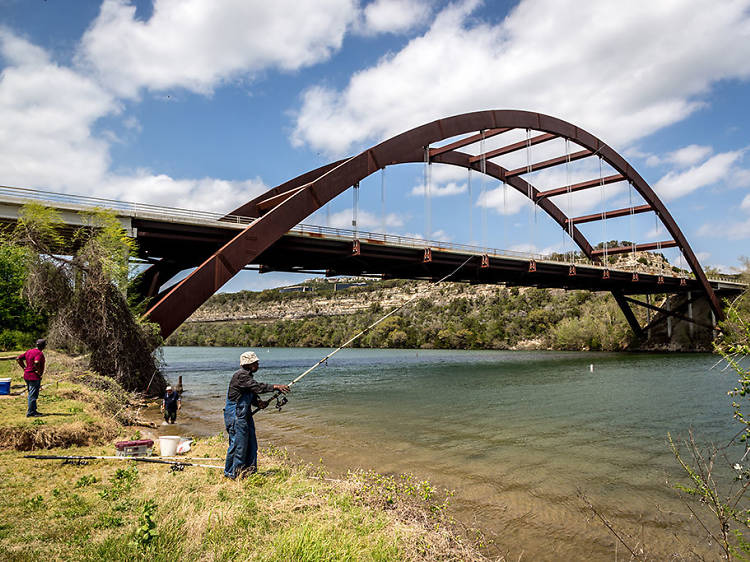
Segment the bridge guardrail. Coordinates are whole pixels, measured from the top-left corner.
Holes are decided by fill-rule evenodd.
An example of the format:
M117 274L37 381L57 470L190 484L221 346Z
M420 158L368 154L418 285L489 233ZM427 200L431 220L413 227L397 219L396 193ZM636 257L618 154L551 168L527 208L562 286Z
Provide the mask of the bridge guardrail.
M162 220L172 218L189 219L212 222L219 221L246 225L251 223L254 219L250 217L237 216L205 211L168 207L150 204L122 201L96 197L49 192L27 188L0 186L0 197L6 197L78 207L99 207L124 212L129 216L146 217L154 217Z
M250 217L132 202L127 202L104 198L51 192L29 188L0 186L0 200L4 197L24 201L33 201L71 207L75 210L97 207L118 211L134 218L145 218L178 222L186 220L210 224L218 222L244 226L252 223L256 218ZM510 250L505 250L444 241L428 240L394 234L379 233L300 223L289 232L304 236L315 236L345 240L358 239L367 243L385 244L420 249L427 247L434 249L477 254L486 254L491 257L504 257L564 264L586 265L596 267L606 267L579 255L574 255L571 259L561 260L548 255ZM617 268L658 275L664 270L639 264L624 266ZM736 279L722 275L712 275L709 280L732 283L739 283ZM694 277L690 271L676 276ZM674 276L674 272L668 271L668 275ZM612 263L612 270L617 267Z

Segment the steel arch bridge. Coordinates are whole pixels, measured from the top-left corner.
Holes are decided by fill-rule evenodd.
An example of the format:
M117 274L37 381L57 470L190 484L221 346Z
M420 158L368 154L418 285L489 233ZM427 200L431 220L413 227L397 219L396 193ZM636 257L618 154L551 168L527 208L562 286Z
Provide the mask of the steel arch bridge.
M458 115L437 120L402 133L356 155L312 170L273 188L236 209L229 214L255 218L253 222L203 261L194 271L157 298L146 314L149 319L160 324L163 337L168 336L215 292L305 218L368 176L386 167L398 164L427 162L453 165L480 172L503 182L529 199L565 230L587 258L598 264L605 255L677 247L682 252L702 294L717 319L724 318L721 304L688 242L667 208L648 184L624 158L597 137L566 121L539 113L516 110L489 110ZM672 238L668 240L608 249L595 249L578 228L577 224L645 212L653 212ZM641 196L646 204L570 218L549 198L559 195L607 185L627 181ZM542 191L524 179L524 175L579 160L598 157L612 167L616 174ZM581 149L515 169L506 169L491 160L497 157L562 138ZM515 129L526 131L526 139L477 155L466 153L462 148ZM629 306L629 299L607 285L609 270L604 268L599 290L611 290L632 327L638 332L638 323ZM183 267L165 263L152 265L145 277L171 278ZM460 139L437 147L432 146L455 137ZM535 266L532 260L528 267L534 272Z

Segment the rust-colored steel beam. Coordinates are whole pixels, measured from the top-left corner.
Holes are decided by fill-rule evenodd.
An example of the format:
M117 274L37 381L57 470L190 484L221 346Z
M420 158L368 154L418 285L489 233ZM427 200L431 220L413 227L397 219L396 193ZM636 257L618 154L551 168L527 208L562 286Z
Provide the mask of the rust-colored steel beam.
M562 164L579 160L587 157L594 153L590 150L586 149L571 154L558 157L536 163L529 166L520 167L507 172L506 177L512 177L525 174L552 167Z
M543 133L545 134L535 136L528 140L523 140L485 153L470 157L470 164L481 160L483 158L488 159L507 154L523 149L529 146L535 145L557 138L557 135L549 133Z
M493 162L485 162L485 174L505 182L527 198L531 192L532 201L537 196L538 192L535 187L519 176L507 178L505 169ZM477 162L469 164L470 155L456 151L436 157L435 162L447 163L463 167L468 167L481 172L481 164ZM537 204L543 210L564 229L568 230L567 222L568 218L551 200L542 199ZM581 249L587 257L594 260L598 259L593 253L593 249L581 232L574 226L572 232L573 240Z
M629 297L625 296L624 299L629 302L637 305L663 314L665 318L671 316L707 329L710 330L714 330L714 327L704 323L692 319L688 316L679 313L680 310L687 306L688 302L695 302L698 298L687 301L676 310L669 310ZM655 325L663 321L662 318L657 317L643 329L645 330L650 329Z
M633 246L621 246L607 249L606 252L608 255L621 254L632 252L657 250L667 248L675 247L679 244L674 240L666 240L668 241L653 242L631 245ZM598 249L593 251L594 256L599 256L604 255L605 251L604 249Z
M647 204L645 205L637 206L607 211L605 212L576 217L569 219L572 224L577 224L602 220L635 214L638 214L651 211L652 207Z
M273 208L300 190L305 188L307 184L304 185L257 202L256 207L259 213L262 214Z
M616 183L625 179L623 175L619 174L615 174L600 179L590 180L563 187L556 188L539 192L537 199L565 194L569 192L574 192L609 184Z
M638 339L643 340L645 335L639 323L628 302L627 298L623 295L622 291L617 290L613 290L612 293L614 297L624 314L631 328Z
M133 291L138 295L143 297L152 298L156 296L161 285L165 283L181 271L190 267L191 263L169 260L163 259L154 263L136 277L133 283Z
M509 131L513 128L493 128L467 137L441 147L431 148L429 154L430 158L462 147L467 146Z
M545 168L597 154L616 171L627 179L654 210L679 247L708 298L717 319L723 319L722 308L690 246L669 212L646 182L620 155L591 134L565 121L538 113L509 110L494 110L464 114L434 121L391 138L349 159L325 166L289 181L235 210L233 214L259 216L257 203L284 192L307 184L252 223L184 279L178 283L147 312L148 316L161 325L163 335L167 336L229 279L299 222L352 185L385 166L408 162L421 162L424 158L424 148L442 140L474 132L495 129L530 129L566 138L586 149L572 155L534 164L532 171ZM522 192L531 186L517 177L529 171L525 168L508 172L488 162L487 171ZM448 149L437 157L476 169L478 165L469 163L470 156ZM566 224L567 217L544 197L538 204L560 224ZM587 256L597 259L586 239L574 228L574 238ZM532 189L532 197L537 198L538 190Z
M258 203L266 200L273 196L281 194L298 188L321 176L331 170L346 160L340 160L325 165L305 173L275 187L267 191L232 211L227 215L238 216L244 216L254 218L260 217L260 213L257 207Z

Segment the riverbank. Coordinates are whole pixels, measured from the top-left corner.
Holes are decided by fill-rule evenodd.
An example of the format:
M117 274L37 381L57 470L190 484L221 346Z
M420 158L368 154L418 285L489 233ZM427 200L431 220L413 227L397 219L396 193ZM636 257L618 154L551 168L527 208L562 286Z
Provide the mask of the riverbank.
M12 361L0 361L0 377L12 376L12 395L0 401L0 434L7 436L0 446L0 474L5 492L0 496L0 548L6 560L163 560L186 559L333 560L485 560L478 543L459 532L446 512L447 499L430 484L408 475L384 476L368 471L350 472L340 478L331 478L323 468L295 460L283 449L262 448L259 473L239 482L224 479L221 469L190 467L174 472L166 465L99 460L80 465L23 458L29 452L64 455L112 455L114 440L143 437L160 429L142 417L144 403L93 374L78 370L75 362L50 351L45 386L38 404L45 417L28 419L24 416L26 401L19 372ZM226 447L223 435L196 440L190 456L201 458L222 458ZM206 464L221 465L222 461L206 460Z
M190 317L167 341L169 346L336 347L380 318L388 311L418 296L412 304L395 314L353 343L353 347L404 349L467 349L508 350L514 349L595 350L622 350L632 348L635 343L629 327L611 294L549 289L467 285L454 283L436 287L427 282L390 280L382 281L368 280L360 285L333 292L331 282L312 280L302 284L303 292L289 292L289 288L271 289L260 292L221 293L213 296ZM641 322L647 321L644 313Z

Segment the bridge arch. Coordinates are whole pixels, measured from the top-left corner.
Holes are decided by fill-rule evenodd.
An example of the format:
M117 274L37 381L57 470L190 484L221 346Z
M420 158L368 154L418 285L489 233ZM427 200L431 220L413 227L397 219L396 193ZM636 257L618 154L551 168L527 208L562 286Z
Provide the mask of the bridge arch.
M514 129L540 131L542 135L490 151L483 155L485 173L507 184L532 200L565 230L588 258L598 262L600 254L574 224L588 217L568 217L549 197L566 192L560 189L541 191L522 178L524 174L592 156L598 156L616 171L606 182L627 181L648 204L637 212L653 211L673 239L657 244L663 247L677 246L682 252L717 318L723 318L721 306L692 249L668 210L649 185L617 152L590 133L563 120L538 113L516 110L487 110L440 119L405 132L382 142L350 158L331 163L301 175L274 188L234 210L231 214L253 217L257 219L160 298L147 313L150 319L160 324L163 336L168 336L221 286L298 223L352 186L384 167L399 164L424 162L427 150L431 161L481 171L480 157L463 152L459 148ZM523 168L508 170L489 159L494 157L558 138L567 139L582 147L582 151L535 163ZM600 179L574 185L576 191L605 184ZM429 148L436 143L464 135L469 135L444 146ZM632 315L621 297L617 299L632 325ZM612 210L613 216L621 216L631 209ZM633 245L633 250L655 245Z

